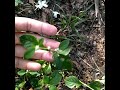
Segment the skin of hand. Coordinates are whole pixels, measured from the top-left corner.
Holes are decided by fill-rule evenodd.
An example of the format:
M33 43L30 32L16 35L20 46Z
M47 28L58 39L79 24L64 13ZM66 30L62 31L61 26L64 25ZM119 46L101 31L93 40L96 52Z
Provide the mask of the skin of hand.
M23 61L24 52L27 50L20 44L19 37L24 34L28 34L30 33L22 32L20 31L28 31L44 34L50 36L52 36L56 34L57 32L57 28L54 26L47 23L41 22L33 19L22 17L15 17L15 68L17 68L29 70L37 71L41 69L41 65L38 63L34 61L24 60ZM52 54L50 52L42 50L37 50L33 56L32 58L33 60L40 59L45 60L51 62L53 61ZM60 43L54 40L46 38L44 38L44 43L43 41L44 46L48 47L49 46L53 49L54 49L58 48ZM41 37L39 35L35 34L30 34L32 35L36 36L35 37L40 39Z

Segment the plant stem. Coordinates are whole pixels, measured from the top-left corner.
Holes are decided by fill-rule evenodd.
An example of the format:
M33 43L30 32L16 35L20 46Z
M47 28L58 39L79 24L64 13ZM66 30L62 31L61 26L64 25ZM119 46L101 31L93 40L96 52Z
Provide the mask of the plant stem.
M95 90L92 88L88 85L83 82L80 81L81 84L88 88L92 90Z

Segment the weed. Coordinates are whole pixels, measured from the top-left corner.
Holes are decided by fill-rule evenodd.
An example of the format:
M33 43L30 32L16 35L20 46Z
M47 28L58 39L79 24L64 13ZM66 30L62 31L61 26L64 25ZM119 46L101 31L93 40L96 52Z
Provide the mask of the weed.
M68 72L72 70L72 63L69 57L69 52L70 52L72 48L69 45L70 41L68 40L67 39L62 41L57 49L53 50L50 48L45 47L43 44L44 40L43 38L39 39L35 39L37 38L31 35L27 34L26 35L22 35L20 38L20 41L21 43L27 50L24 55L24 59L28 59L30 60L35 52L36 51L40 49L46 50L47 51L51 51L49 52L53 53L54 62L53 63L47 62L43 60L37 60L36 62L40 63L42 67L42 69L41 70L37 72L28 70L19 70L17 73L21 79L16 82L16 85L15 90L24 89L22 88L26 88L30 85L27 86L26 84L29 82L31 86L32 87L36 90L38 89L41 90L45 90L45 88L49 88L49 90L58 90L57 86L58 86L62 79L63 81L64 79L65 86L66 86L72 89L73 88L79 88L80 86L84 86L90 89L91 90L101 90L102 86L100 81L94 81L92 82L88 85L79 80L76 76L67 76L66 77L65 72Z

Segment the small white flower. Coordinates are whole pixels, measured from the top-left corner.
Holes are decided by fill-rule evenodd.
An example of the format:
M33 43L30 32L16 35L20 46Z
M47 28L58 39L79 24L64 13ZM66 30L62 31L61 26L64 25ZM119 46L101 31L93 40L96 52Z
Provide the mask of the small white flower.
M56 11L53 11L53 15L55 19L56 18L58 17L56 16L61 14Z
M52 48L49 46L46 48L49 50Z
M57 48L53 51L58 51L60 49L58 48Z
M42 9L44 7L48 7L46 0L42 1L43 0L38 0L38 3L35 5L36 9Z
M26 73L30 72L28 71L30 70L26 70Z
M36 45L35 50L39 50L39 45Z

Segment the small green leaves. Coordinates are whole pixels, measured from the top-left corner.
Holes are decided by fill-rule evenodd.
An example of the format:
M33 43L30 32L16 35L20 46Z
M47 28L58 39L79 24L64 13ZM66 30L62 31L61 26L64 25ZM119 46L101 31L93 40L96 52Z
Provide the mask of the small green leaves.
M59 48L58 53L66 56L67 55L68 55L71 50L71 47L69 47L69 40L67 39L63 41L60 43L60 44Z
M86 87L90 89L91 90L100 90L98 89L94 89L90 86L81 81L75 76L68 76L70 77L66 77L65 80L65 85L70 88L71 88L71 89L75 87L78 88L81 86L81 85Z
M31 48L29 48L24 54L24 59L31 59L33 56L35 52L35 48L33 47Z
M93 81L88 85L92 88L94 89L92 90L101 90L102 86L102 84L98 81Z
M47 48L43 45L44 39L42 38L38 40L37 39L37 38L31 35L23 35L20 37L20 41L23 46L27 49L25 53L24 54L24 59L31 59L33 56L36 50L40 50L39 49L51 51L53 53L53 57L55 61L54 62L53 64L47 62L43 60L37 60L36 62L40 63L42 67L42 70L38 73L39 72L27 71L29 72L23 71L19 71L18 74L22 76L22 75L27 74L24 76L28 76L28 78L32 78L30 80L31 85L35 87L35 88L39 86L40 84L40 88L43 89L43 88L47 83L47 88L48 86L49 90L57 90L56 84L57 86L62 79L63 73L61 74L60 72L63 70L71 70L71 63L68 57L68 55L71 49L71 47L69 47L69 40L65 40L61 42L59 47L58 50L53 50L50 48L49 47ZM76 79L72 82L76 84L74 86L78 87L78 82L74 82L75 81L77 81ZM31 77L36 77L41 75L42 77L40 81L38 78L33 78ZM54 67L54 68L52 71L52 67Z
M20 0L15 0L15 6L18 6L18 4L22 4L24 3Z
M43 43L44 41L44 39L42 37L39 41L39 47L44 47Z
M15 90L19 90L19 88L17 87L15 87Z
M46 65L43 69L43 70L45 74L50 74L51 72L51 64L50 63Z
M35 71L30 71L28 72L32 75L39 75L41 74Z
M38 42L36 38L37 37L35 37L31 35L25 34L27 35L23 35L20 37L20 41L22 45L26 48L34 47L39 44L38 43Z
M28 84L26 84L26 87L27 85L29 86L29 85L32 85L33 87L38 87L38 81L39 81L39 78L30 78L30 80L27 82ZM28 84L30 84L28 85Z
M52 85L50 85L49 88L49 90L58 90L56 86Z
M49 76L44 75L43 80L44 85L45 84L49 84L50 79Z
M18 85L19 88L23 88L24 84L25 86L26 81L24 81Z
M72 64L70 60L69 59L65 59L63 62L63 69L68 70L72 70Z
M65 80L65 85L70 88L72 89L72 88L76 87L77 88L81 86L81 84L78 78L74 76L68 76L70 77L66 77Z
M59 57L57 53L55 53L53 54L54 58L54 63L52 64L54 64L56 69L59 70L71 70L72 68L72 64L68 57L69 56L59 55Z
M66 56L67 55L68 55L71 50L71 47L69 47L63 50L59 50L58 53Z
M62 78L62 76L58 71L54 71L52 74L52 77L50 81L50 85L58 85Z
M23 76L25 73L26 75L26 70L21 70L17 72L18 75Z
M61 50L63 50L67 48L69 44L69 40L65 40L61 42L59 48Z
M61 70L62 68L62 61L58 55L59 54L55 53L53 55L54 59L54 63L53 64L55 65L56 69Z
M42 65L47 61L44 60L36 60L36 62Z

